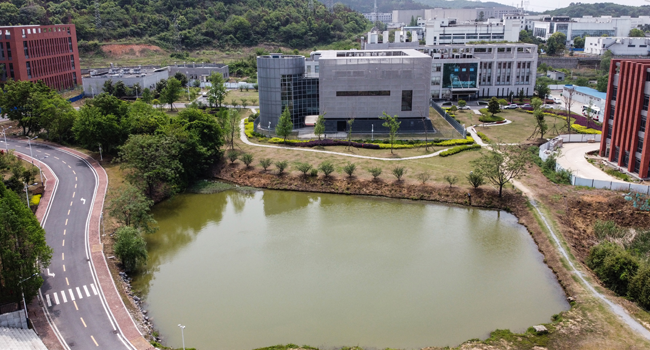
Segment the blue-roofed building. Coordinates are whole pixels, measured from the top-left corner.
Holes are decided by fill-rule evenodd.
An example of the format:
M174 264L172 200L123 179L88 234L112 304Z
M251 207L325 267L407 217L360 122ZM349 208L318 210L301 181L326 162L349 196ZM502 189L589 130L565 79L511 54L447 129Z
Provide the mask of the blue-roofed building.
M562 94L565 97L569 95L570 90L573 90L573 94L572 98L573 104L572 108L575 112L577 106L588 107L591 101L593 113L590 115L602 123L604 116L607 94L604 92L600 92L592 88L572 85L565 85ZM582 113L587 116L586 112Z

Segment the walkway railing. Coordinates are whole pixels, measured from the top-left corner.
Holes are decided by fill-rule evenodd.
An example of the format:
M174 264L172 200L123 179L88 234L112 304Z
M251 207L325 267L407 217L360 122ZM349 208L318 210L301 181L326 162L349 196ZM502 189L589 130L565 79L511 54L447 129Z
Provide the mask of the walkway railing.
M467 136L467 132L466 128L457 121L447 114L446 111L433 101L429 102L433 108L455 129L462 135L462 138L465 138Z

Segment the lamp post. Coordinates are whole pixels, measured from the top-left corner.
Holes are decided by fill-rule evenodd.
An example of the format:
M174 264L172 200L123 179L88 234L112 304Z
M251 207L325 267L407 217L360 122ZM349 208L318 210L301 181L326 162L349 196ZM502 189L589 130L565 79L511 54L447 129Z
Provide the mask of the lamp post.
M269 133L269 139L271 135L271 121L269 121L268 131Z
M36 139L39 137L37 136L36 136L32 138L27 137L28 139L28 141L30 149L30 157L34 158L33 157L31 143L31 141Z
M190 100L190 91L189 86L190 88L189 84L190 86L189 82L189 78L186 80L188 81L187 86L188 102L188 103L192 102ZM190 72L186 71L186 77L189 77L189 73Z
M371 124L371 140L374 141L374 124Z
M100 157L100 161L103 161L102 150L101 144L99 144Z
M182 340L183 350L185 350L184 335L184 329L186 326L179 324L178 323L178 327L180 327L182 332Z
M24 188L26 195L27 204L29 209L31 209L29 202L28 189L28 187L26 183L24 183Z
M7 130L13 127L9 126L9 127L5 129L4 125L2 128L2 133L4 137L5 147L6 152L8 152L8 147L6 139L6 130Z
M26 307L26 303L24 295L24 291L22 285L22 283L28 280L37 275L39 274L37 273L35 273L29 277L22 280L17 284L21 286L21 291L23 302L25 317L26 320L28 321L29 318L27 312Z

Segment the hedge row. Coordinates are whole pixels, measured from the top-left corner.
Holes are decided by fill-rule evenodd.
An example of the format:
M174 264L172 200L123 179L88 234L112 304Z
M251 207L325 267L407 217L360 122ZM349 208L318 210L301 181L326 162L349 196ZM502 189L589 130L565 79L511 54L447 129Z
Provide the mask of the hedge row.
M490 140L484 133L480 132L476 132L476 133L481 139L484 143L490 143Z
M474 149L481 148L481 146L477 144L472 144L474 145L466 145L454 147L446 151L442 152L439 154L441 157L445 157L449 156L468 150Z
M502 117L501 117L494 115L495 116L481 115L483 116L479 117L479 121L486 123L489 122L498 122L506 120Z

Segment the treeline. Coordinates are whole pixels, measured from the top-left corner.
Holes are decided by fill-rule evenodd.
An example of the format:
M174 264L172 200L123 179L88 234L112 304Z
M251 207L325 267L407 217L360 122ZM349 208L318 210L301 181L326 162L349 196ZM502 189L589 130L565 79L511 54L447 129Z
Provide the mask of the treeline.
M650 6L646 5L640 6L631 6L621 5L609 2L589 4L589 3L572 2L568 7L551 10L544 12L544 14L559 16L581 17L584 16L610 16L614 17L629 16L635 17L642 16L646 16L650 15Z
M15 0L0 2L0 25L53 24L76 24L78 40L89 41L100 41L133 38L142 39L167 48L180 46L184 48L253 46L262 43L275 43L297 48L303 48L350 38L365 31L370 24L362 15L339 3L331 12L320 2L314 1L313 11L308 8L308 0L234 0L213 1L193 0L156 0L152 1L138 0L99 0L99 22L95 16L95 1L70 0L59 2L39 0L33 1Z
M594 223L594 232L600 243L592 248L586 260L587 266L592 269L604 285L619 295L631 299L647 310L650 309L650 263L648 259L650 255L650 230L631 230L620 227L613 221L598 222Z

